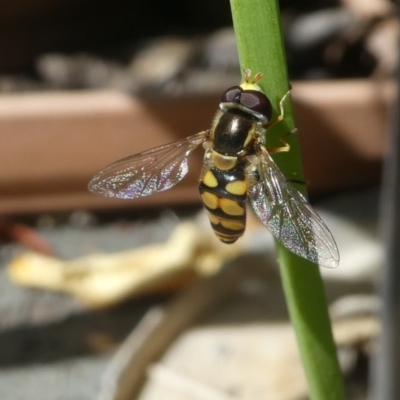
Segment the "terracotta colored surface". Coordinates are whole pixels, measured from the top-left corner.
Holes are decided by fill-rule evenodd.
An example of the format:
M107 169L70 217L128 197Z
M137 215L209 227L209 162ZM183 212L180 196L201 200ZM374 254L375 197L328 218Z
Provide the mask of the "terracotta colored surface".
M117 159L194 133L205 127L214 113L217 99L204 99L180 101L171 100L165 103L145 105L136 100L122 94L107 92L93 92L91 93L36 94L0 98L0 212L5 213L67 209L82 207L127 206L133 203L106 199L88 193L86 186L91 176L104 165ZM197 190L186 190L197 181L198 168L192 168L187 178L179 185L178 189L151 198L150 202L173 202L197 199ZM149 204L149 199L142 199L134 204ZM201 153L199 151L196 164L200 165Z
M395 85L390 83L359 80L360 81L338 81L315 83L298 83L294 85L293 95L295 106L295 112L302 152L305 171L310 191L317 193L329 192L374 184L378 183L381 175L381 164L385 150L386 140L390 118L390 109L395 97Z
M175 188L164 193L131 202L103 199L87 192L86 185L92 174L106 164L119 158L193 134L207 127L216 109L218 98L184 99L144 103L120 93L110 92L69 92L17 95L0 97L0 214L86 208L137 206L197 201L197 179L201 166L201 150L194 156L189 176ZM394 85L377 83L370 81L302 83L294 84L293 96L306 173L312 191L316 193L336 191L341 189L376 183L379 178L387 125L389 105L394 97Z

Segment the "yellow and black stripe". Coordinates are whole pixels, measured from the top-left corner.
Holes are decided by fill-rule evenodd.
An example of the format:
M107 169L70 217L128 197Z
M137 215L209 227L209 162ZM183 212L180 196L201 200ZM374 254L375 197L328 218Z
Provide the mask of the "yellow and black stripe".
M200 194L204 205L208 213L211 225L217 237L224 243L233 243L244 233L246 224L246 213L247 181L245 175L245 169L237 157L235 157L235 166L228 170L221 170L213 165L205 169L199 185Z

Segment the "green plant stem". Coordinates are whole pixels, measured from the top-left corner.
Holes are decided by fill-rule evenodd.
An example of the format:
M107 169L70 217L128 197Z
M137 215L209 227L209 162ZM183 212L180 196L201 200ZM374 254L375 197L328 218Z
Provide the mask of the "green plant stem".
M294 327L309 387L310 398L314 400L345 400L343 384L332 334L324 288L318 266L293 254L277 242L277 249L283 286L291 320ZM265 74L259 84L273 104L275 116L279 114L279 101L287 91L289 87L284 49L281 31L279 9L277 0L230 0L240 61L242 69L251 69L253 73L261 71ZM290 134L287 138L292 150L276 155L274 160L289 179L304 181L299 148L296 134ZM291 102L290 100L285 103L285 119L268 131L268 143L273 145L279 137L293 131L295 127ZM306 196L305 186L298 188Z

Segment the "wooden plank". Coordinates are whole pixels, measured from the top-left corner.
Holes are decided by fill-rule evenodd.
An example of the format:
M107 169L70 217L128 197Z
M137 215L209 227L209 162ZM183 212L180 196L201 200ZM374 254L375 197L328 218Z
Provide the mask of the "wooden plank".
M194 156L189 174L176 188L161 194L132 202L114 201L95 196L87 192L86 185L93 173L108 163L128 155L190 135L208 127L217 107L218 97L168 99L153 101L140 100L121 93L106 91L38 93L4 96L0 97L0 214L64 210L81 208L136 207L197 201L197 181L202 159L201 150ZM394 96L394 85L390 83L382 84L361 80L332 82L294 83L293 94L300 138L307 177L314 193L329 192L357 186L376 183L380 175L379 167L383 156L387 119Z

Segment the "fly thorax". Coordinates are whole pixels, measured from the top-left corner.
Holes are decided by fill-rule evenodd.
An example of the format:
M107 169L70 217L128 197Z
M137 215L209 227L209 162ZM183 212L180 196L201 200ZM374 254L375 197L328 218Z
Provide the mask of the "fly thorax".
M231 156L239 156L245 154L249 146L253 143L257 122L253 116L241 110L234 109L230 109L222 114L214 130L213 145L214 150L219 153Z
M258 167L260 163L260 160L258 156L254 154L253 155L249 155L246 157L251 166L256 167Z
M222 154L214 150L211 154L211 160L214 166L219 169L223 171L231 170L232 169L236 167L238 161L238 157L237 156L233 156Z

